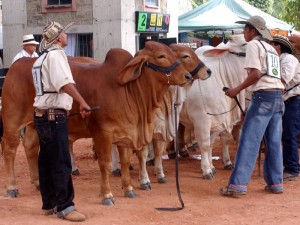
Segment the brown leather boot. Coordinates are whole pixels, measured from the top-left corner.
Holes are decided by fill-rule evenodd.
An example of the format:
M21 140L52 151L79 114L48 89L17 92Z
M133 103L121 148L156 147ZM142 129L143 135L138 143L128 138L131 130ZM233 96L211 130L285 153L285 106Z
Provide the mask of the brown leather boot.
M62 219L75 222L80 222L85 220L86 219L85 215L75 210L72 211L66 215L62 217Z

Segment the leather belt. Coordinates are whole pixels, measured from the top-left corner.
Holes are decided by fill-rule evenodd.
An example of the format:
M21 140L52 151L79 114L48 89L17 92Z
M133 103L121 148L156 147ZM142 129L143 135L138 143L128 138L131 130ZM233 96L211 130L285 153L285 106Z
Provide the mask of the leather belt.
M257 91L262 92L269 92L274 91L272 92L277 91L283 92L283 90L278 88L275 88L271 89L261 89Z
M35 108L34 113L35 111L35 116L40 117L45 116L43 115L48 115L49 109L43 109ZM57 108L53 109L56 116L57 115L68 115L68 111L67 111L63 109L55 109Z

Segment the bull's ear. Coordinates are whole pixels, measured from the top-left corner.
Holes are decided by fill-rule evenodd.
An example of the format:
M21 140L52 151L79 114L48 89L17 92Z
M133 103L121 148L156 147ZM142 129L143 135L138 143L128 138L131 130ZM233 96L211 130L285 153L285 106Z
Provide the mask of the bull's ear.
M146 56L142 55L138 56L136 56L119 72L117 76L117 82L121 85L123 85L129 82L138 78L141 73L141 70L144 63L146 62L147 58Z

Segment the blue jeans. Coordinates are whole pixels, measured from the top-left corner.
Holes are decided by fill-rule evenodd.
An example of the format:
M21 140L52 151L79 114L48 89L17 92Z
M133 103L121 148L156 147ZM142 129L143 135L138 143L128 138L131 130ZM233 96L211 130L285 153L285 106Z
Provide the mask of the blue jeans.
M235 167L229 181L228 186L233 189L247 192L247 186L254 170L261 142L263 138L264 138L267 151L265 156L264 165L264 179L269 188L273 190L283 190L283 167L281 142L282 130L282 116L284 112L284 104L281 92L279 91L257 91L253 93L252 101L246 114L242 129L241 135L238 148L235 159Z
M74 197L74 192L71 174L72 169L71 164L71 160L69 151L68 136L68 132L67 115L65 114L55 115L55 121L48 121L46 114L40 117L34 115L34 121L40 144L40 148L38 162L39 174L40 190L43 204L42 209L46 210L56 208L58 216L62 213L66 214L70 211L74 210L74 205L73 201Z
M292 97L285 101L285 112L283 118L283 132L282 136L283 152L283 158L284 172L286 172L295 175L299 175L299 171L300 167L299 163L298 144L298 138L300 131L300 96Z

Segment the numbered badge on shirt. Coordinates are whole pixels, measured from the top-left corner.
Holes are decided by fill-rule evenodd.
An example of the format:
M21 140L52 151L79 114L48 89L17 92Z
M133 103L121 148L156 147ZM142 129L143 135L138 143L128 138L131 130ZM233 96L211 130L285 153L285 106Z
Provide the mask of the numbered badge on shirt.
M269 52L267 52L267 73L268 75L276 78L281 79L280 64L279 56L273 53Z

